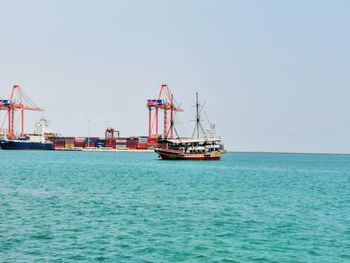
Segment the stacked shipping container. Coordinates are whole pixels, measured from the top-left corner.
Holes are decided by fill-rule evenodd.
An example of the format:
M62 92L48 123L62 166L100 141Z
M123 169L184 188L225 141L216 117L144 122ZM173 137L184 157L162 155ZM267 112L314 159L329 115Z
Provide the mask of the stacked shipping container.
M105 143L105 147L115 149L116 147L116 138L106 138Z
M141 150L147 149L147 147L148 137L144 136L138 138L138 142L137 149L143 149Z
M149 137L147 141L148 148L149 147L156 147L158 144L158 138L154 137Z
M99 139L98 137L88 137L90 138L86 138L85 141L85 148L89 148L93 147L91 148L97 147L97 143Z
M126 143L127 145L127 138L116 138L116 149L121 150L126 150L127 148Z
M151 146L157 145L157 140L152 138L151 139L146 136L139 137L131 137L109 138L101 139L97 137L91 137L87 138L83 137L49 137L48 139L54 143L54 149L62 149L83 148L100 148L105 147L113 149L126 150L128 149L133 150L144 150Z
M126 147L128 138L106 138L106 144L105 142L106 147L114 149L123 149L123 150L127 149Z
M74 142L75 147L80 148L84 148L85 146L85 138L83 137L79 137L75 138L75 144Z
M137 149L137 147L138 139L134 137L129 137L131 138L127 138L126 144L126 148L133 150Z
M71 149L75 147L75 137L66 137L64 138L65 144L65 148L67 149Z
M52 142L53 142L54 146L54 149L64 149L65 147L65 138L63 137L49 137L48 140Z
M105 147L106 144L106 140L104 139L99 139L96 144L96 147L100 148Z

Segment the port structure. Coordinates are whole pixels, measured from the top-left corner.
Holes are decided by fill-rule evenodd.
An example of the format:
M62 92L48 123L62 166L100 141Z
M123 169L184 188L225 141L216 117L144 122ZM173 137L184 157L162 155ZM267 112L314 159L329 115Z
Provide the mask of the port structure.
M147 99L147 107L149 112L148 121L148 138L153 139L158 138L160 134L159 129L159 111L163 111L163 134L162 134L164 138L174 138L174 112L184 112L175 102L174 96L167 84L162 84L159 91L156 99Z
M7 119L7 131L6 136L8 139L12 139L16 137L15 126L15 113L20 112L21 125L21 129L20 136L24 136L24 125L25 123L24 118L24 114L26 110L35 111L43 111L43 109L37 106L23 90L20 86L14 85L11 90L8 99L0 99L0 110L6 111L6 115L4 119L1 124L0 130L0 134L5 135L3 127Z
M120 136L120 132L119 131L114 129L115 128L108 127L105 132L105 138L115 138L115 134L117 134L117 138L121 137Z

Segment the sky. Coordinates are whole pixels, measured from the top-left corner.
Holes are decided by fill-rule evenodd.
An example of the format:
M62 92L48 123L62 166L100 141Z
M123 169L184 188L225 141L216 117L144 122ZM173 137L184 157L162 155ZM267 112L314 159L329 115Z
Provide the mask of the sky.
M177 101L186 110L178 115L177 123L180 135L190 136L193 126L195 93L199 92L202 103L206 101L205 110L228 150L239 151L350 153L350 33L350 1L296 0L226 0L180 0L118 1L60 0L4 1L0 0L0 97L5 98L13 84L20 85L37 104L45 109L44 113L27 112L26 131L33 132L34 122L43 116L50 121L50 129L66 136L87 136L90 119L90 135L102 136L107 125L120 130L121 136L138 135L147 135L147 117L146 99L154 97L162 83L169 84Z

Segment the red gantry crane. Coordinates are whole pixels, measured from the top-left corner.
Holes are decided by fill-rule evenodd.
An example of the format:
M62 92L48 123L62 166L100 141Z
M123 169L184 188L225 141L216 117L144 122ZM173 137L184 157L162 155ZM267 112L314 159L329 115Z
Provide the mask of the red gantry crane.
M116 133L118 137L117 138L121 137L120 136L120 132L119 131L114 129L115 128L107 127L106 131L105 132L105 138L116 138L115 135Z
M39 111L43 111L43 109L38 107L26 94L17 84L11 90L10 95L8 99L0 99L0 110L6 111L6 115L1 125L0 130L0 134L5 134L3 127L7 118L7 130L6 135L8 139L12 139L16 137L15 126L15 113L20 112L21 125L21 129L20 136L24 136L24 110Z
M177 105L175 103L174 97L168 85L166 84L161 84L160 90L156 99L147 99L147 105L149 112L148 126L148 130L149 142L153 139L158 139L159 133L159 110L163 111L163 137L166 138L170 137L171 139L174 138L174 112L182 112L183 110Z

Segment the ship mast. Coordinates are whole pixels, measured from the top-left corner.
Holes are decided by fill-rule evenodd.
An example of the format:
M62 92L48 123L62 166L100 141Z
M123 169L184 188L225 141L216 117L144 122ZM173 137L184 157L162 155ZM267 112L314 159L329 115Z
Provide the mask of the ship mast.
M195 104L196 109L196 113L195 120L194 120L196 123L192 134L192 138L195 138L195 133L198 140L200 138L200 134L201 132L203 136L206 137L206 135L201 123L201 115L200 117L201 110L201 106L199 102L199 96L197 91L196 96L196 106Z
M197 139L199 139L199 132L200 120L199 109L199 105L198 92L196 92L196 125L197 135Z

